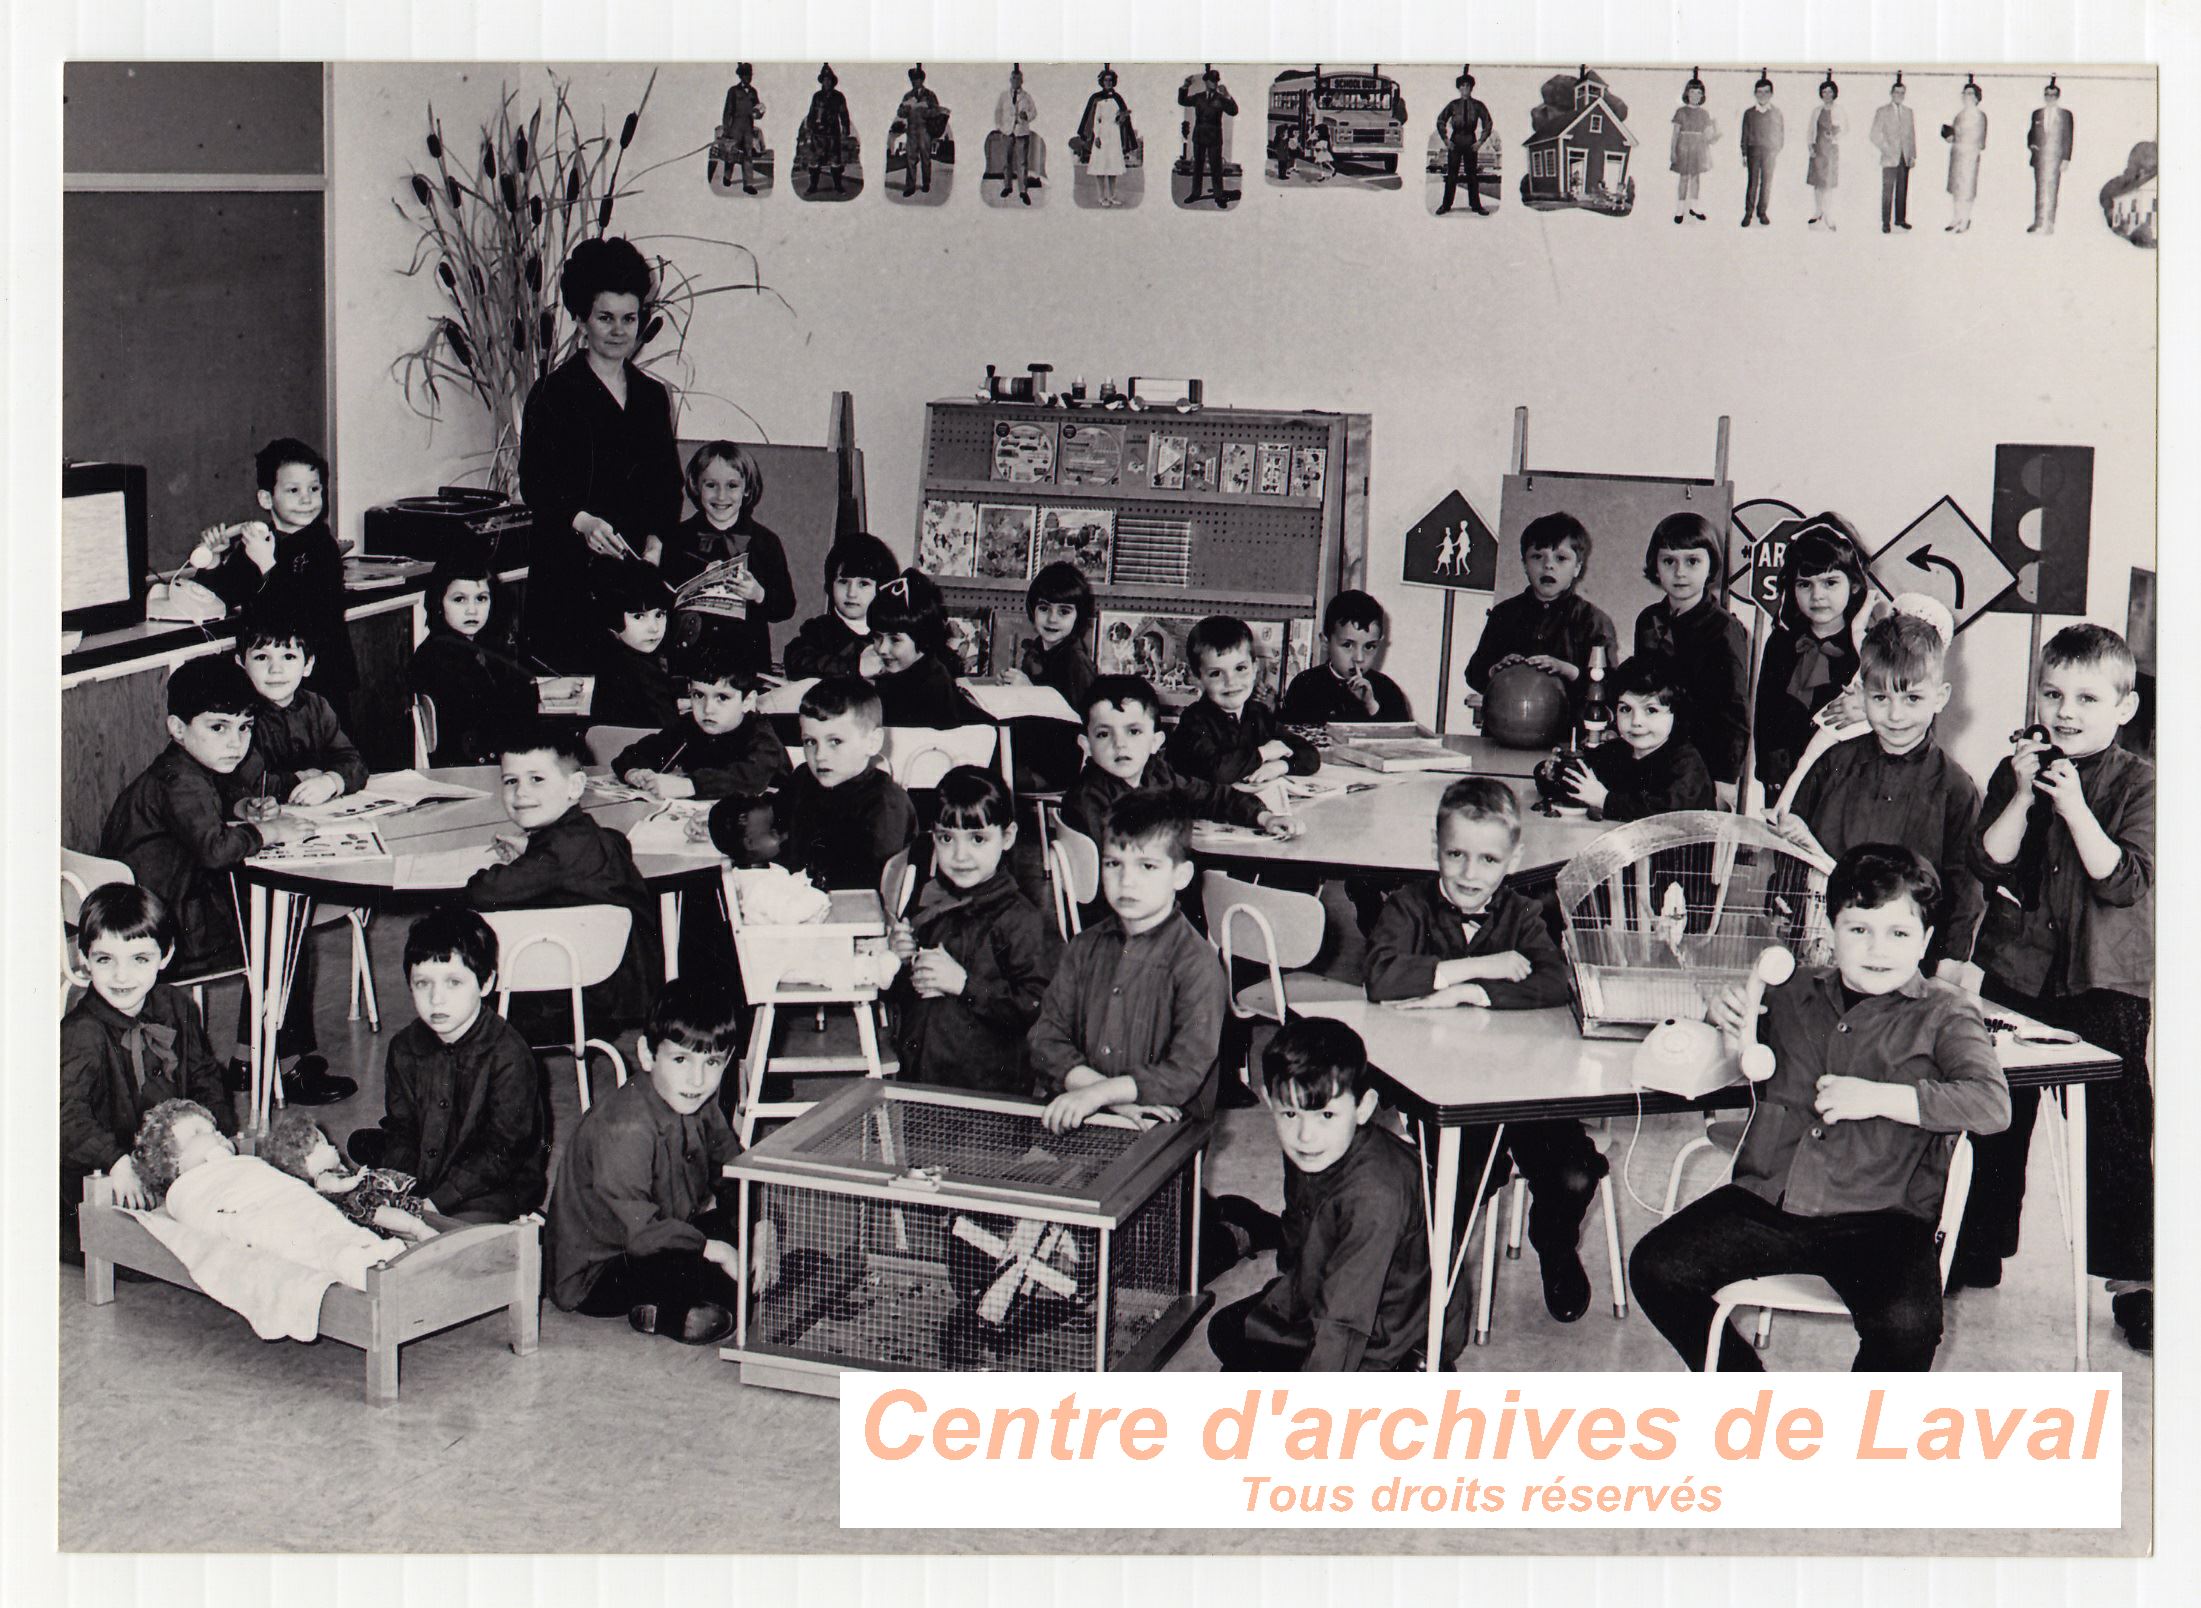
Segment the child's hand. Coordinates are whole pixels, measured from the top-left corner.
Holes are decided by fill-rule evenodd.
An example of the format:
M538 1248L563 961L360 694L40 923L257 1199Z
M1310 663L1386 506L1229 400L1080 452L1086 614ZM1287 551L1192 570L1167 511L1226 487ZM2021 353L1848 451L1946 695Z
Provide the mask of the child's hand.
M1886 1097L1890 1086L1861 1078L1828 1074L1820 1076L1815 1087L1814 1107L1820 1117L1828 1124L1887 1116Z
M497 864L509 864L521 857L526 847L526 837L509 834L500 834L493 839L489 851Z
M217 562L225 555L235 538L238 527L227 524L217 523L207 527L200 533L197 545L205 550L208 555Z
M2091 811L2084 798L2083 785L2074 765L2067 759L2058 759L2039 770L2033 784L2034 791L2050 800L2057 814L2069 822L2092 818Z
M1164 1105L1134 1105L1119 1108L1119 1113L1144 1128L1164 1123L1173 1123L1182 1119L1181 1108Z
M865 645L859 657L857 674L864 679L877 679L884 671L884 661L875 645Z
M1244 779L1245 785L1258 786L1287 775L1289 770L1288 761L1281 759L1267 759ZM1279 745L1264 745L1264 753L1266 748Z
M148 1209L150 1204L149 1196L135 1169L132 1157L125 1155L117 1161L109 1175L114 1205L128 1209Z
M1820 711L1816 718L1819 724L1831 728L1836 728L1860 724L1866 721L1862 689L1853 683Z
M651 792L653 783L658 773L643 767L636 767L624 773L619 779L629 786Z
M302 842L314 835L314 829L311 823L279 813L255 824L264 844L271 845Z
M1746 1023L1742 1013L1747 991L1740 985L1732 985L1708 1001L1706 1019L1709 1024L1730 1038L1747 1039L1755 1036L1755 1021ZM1761 1002L1757 1014L1763 1015L1766 1009Z
M943 948L920 949L910 964L911 982L921 996L930 997L959 995L964 992L968 979L967 971Z
M344 788L342 776L329 772L305 772L289 794L287 802L293 805L310 806L328 802L342 795Z
M1029 676L1021 668L1009 667L1000 671L999 683L1005 686L1020 686L1032 684Z
M701 1251L707 1260L727 1271L731 1276L739 1278L741 1270L737 1248L729 1242L715 1239L707 1239Z
M1081 1126L1104 1107L1104 1100L1097 1095L1101 1085L1097 1082L1074 1089L1069 1089L1051 1101L1040 1114L1043 1125L1050 1133L1062 1133Z
M1487 978L1511 982L1519 982L1529 978L1533 969L1531 963L1517 951L1509 950L1484 957L1483 974Z
M2021 737L2014 745L2011 761L2016 788L2021 792L2032 787L2042 770L2041 758L2046 745Z
M1579 761L1570 761L1562 774L1562 782L1578 802L1591 808L1603 808L1609 797L1609 791L1595 773Z
M1291 813L1263 811L1258 820L1258 827L1270 836L1282 840L1296 839L1304 833L1304 823Z
M1770 826L1776 835L1806 852L1823 856L1826 852L1806 823L1794 814L1782 814L1771 821Z
M1259 754L1263 761L1289 761L1291 754L1290 745L1281 739L1273 739L1260 745Z
M897 920L891 927L887 938L891 952L906 965L914 960L919 952L912 925L905 920Z
M1486 991L1476 983L1460 983L1438 989L1426 996L1392 1002L1398 1009L1425 1010L1438 1010L1466 1006L1488 1006L1490 1002Z
M1540 654L1526 657L1523 662L1533 668L1567 681L1575 680L1580 673L1577 666L1548 654Z
M752 1293L763 1296L780 1281L781 1255L777 1226L768 1218L761 1218L755 1223L752 1233L750 1276Z
M753 604L762 602L766 596L766 588L746 568L738 573L730 584L730 588L741 601Z
M1507 654L1499 659L1491 668L1491 674L1495 674L1514 665L1525 662L1523 656L1519 654Z
M263 522L254 521L244 525L238 534L245 553L255 567L264 573L273 567L276 555L275 538L271 528Z
M1361 704L1366 713L1372 716L1377 712L1379 702L1377 694L1367 677L1363 674L1357 674L1345 683L1347 688Z

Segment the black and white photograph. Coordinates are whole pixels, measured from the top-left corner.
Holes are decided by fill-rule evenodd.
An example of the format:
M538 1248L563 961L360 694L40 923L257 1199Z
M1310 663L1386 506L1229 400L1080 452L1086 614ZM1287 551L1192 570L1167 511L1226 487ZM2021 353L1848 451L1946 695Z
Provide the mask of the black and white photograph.
M1175 1589L1172 1568L1428 1567L1431 1602L1502 1566L1506 1590L1602 1603L1595 1567L1665 1564L1672 1595L1809 1600L1900 1598L1936 1568L2102 1570L2098 1601L2170 1601L2192 1298L2165 1272L2166 1391L2155 1371L2157 1196L2174 1213L2192 1102L2156 1080L2191 1044L2158 983L2156 782L2191 736L2156 716L2186 598L2157 523L2185 514L2192 290L2157 235L2158 153L2192 124L2193 63L2138 26L2056 55L2037 39L1830 37L1379 35L1404 61L1318 62L1298 31L1140 32L1087 15L1079 32L724 28L653 35L365 35L58 29L51 80L15 75L59 157L43 167L8 136L18 583L10 805L9 1256L13 1389L54 1409L8 1466L52 1501L18 1523L67 1601L156 1600L141 1554L214 1570L230 1555L551 1555L514 1600L567 1600L545 1571L668 1555L635 1600L800 1600L768 1558L922 1573L942 1553L1032 1574L936 1599L1063 1601L1078 1558L1111 1556L1082 1601ZM1384 1471L1436 1481L1418 1514L1343 1452L1281 1454L1285 1394L1440 1420L1555 1404L1588 1423L1739 1412L1774 1446L1866 1387L1943 1390L1953 1429L1893 1428L1842 1477L1925 1493L1898 1519L1745 1505L1791 1453L1591 1451L1456 1451ZM1131 1432L1089 1418L1127 1388L1170 1410L1165 1457L1127 1451L1092 1513L1070 1498ZM1085 1451L1004 1457L1002 1425L1083 1394ZM1593 1493L1689 1476L1728 1489L1729 1514L1618 1511ZM2094 1505L2005 1523L1980 1495L2068 1475ZM1176 1392L1198 1391L1229 1511L1186 1493L1201 1429ZM1211 1437L1240 1408L1277 1434L1240 1467ZM58 871L61 938L29 921Z

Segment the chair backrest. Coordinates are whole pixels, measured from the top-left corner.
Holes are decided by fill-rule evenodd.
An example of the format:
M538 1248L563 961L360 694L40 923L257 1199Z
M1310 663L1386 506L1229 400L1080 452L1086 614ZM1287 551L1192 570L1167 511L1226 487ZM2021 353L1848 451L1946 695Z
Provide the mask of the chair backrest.
M73 929L76 924L83 900L94 889L112 883L135 884L133 869L124 862L75 851L64 847L61 851L60 877L63 925Z
M914 887L910 864L911 851L905 848L889 859L883 867L879 888L882 907L888 920L892 921L902 916L908 907Z
M1312 893L1290 891L1239 880L1212 869L1204 874L1201 893L1208 929L1222 951L1226 964L1233 957L1234 920L1242 925L1250 915L1263 940L1262 951L1240 950L1247 959L1293 970L1310 964L1319 953L1326 929L1326 915L1319 897Z
M888 728L885 756L891 778L907 790L935 788L948 770L958 765L991 766L998 743L998 730L992 725L976 724L949 728L910 727Z
M618 966L626 950L632 924L632 913L618 906L595 905L483 912L484 918L498 938L498 979L500 998L510 994L590 987L607 979Z
M641 739L654 734L654 728L605 724L588 727L584 735L584 741L592 764L609 766L620 752Z
M1960 1230L1974 1171L1974 1154L1969 1134L1960 1133L1950 1155L1942 1209L1936 1232L1942 1289L1946 1291L1950 1278Z
M1100 896L1100 856L1098 846L1092 838L1066 823L1058 821L1054 834L1054 847L1063 873L1066 892L1076 906L1089 905Z
M428 766L440 742L437 712L432 698L425 694L416 694L412 703L412 712L415 743L414 761L417 766Z

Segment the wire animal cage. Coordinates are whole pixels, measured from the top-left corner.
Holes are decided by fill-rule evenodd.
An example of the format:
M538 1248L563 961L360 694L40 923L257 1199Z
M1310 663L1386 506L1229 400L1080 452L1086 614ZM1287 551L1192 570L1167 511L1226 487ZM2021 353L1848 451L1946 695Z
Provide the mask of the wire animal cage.
M1805 853L1753 818L1714 811L1683 811L1626 823L1598 838L1559 871L1557 890L1577 1014L1586 1037L1642 1038L1651 1026L1668 1019L1701 1020L1720 990L1746 981L1761 950L1783 944L1805 965L1831 961L1831 931L1824 908L1829 859Z
M745 1226L765 1216L776 1224L782 1256L779 1281L762 1296L744 1291L734 1343L720 1354L741 1364L743 1382L835 1396L845 1368L939 1371L1108 1371L1154 1369L1185 1335L1212 1299L1195 1283L1194 1256L1205 1123L1186 1121L1146 1128L1105 1116L1063 1134L1046 1132L1038 1103L865 1080L822 1102L729 1164Z

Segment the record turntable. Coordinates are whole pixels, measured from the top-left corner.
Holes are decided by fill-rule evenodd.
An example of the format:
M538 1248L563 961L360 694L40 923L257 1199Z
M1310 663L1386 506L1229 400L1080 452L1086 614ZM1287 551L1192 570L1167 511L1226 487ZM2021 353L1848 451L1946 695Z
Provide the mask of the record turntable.
M531 511L493 491L475 487L442 486L432 495L409 497L367 509L364 520L364 542L368 552L432 560L459 554L486 556L494 567L517 567L527 562L526 545L533 521Z

